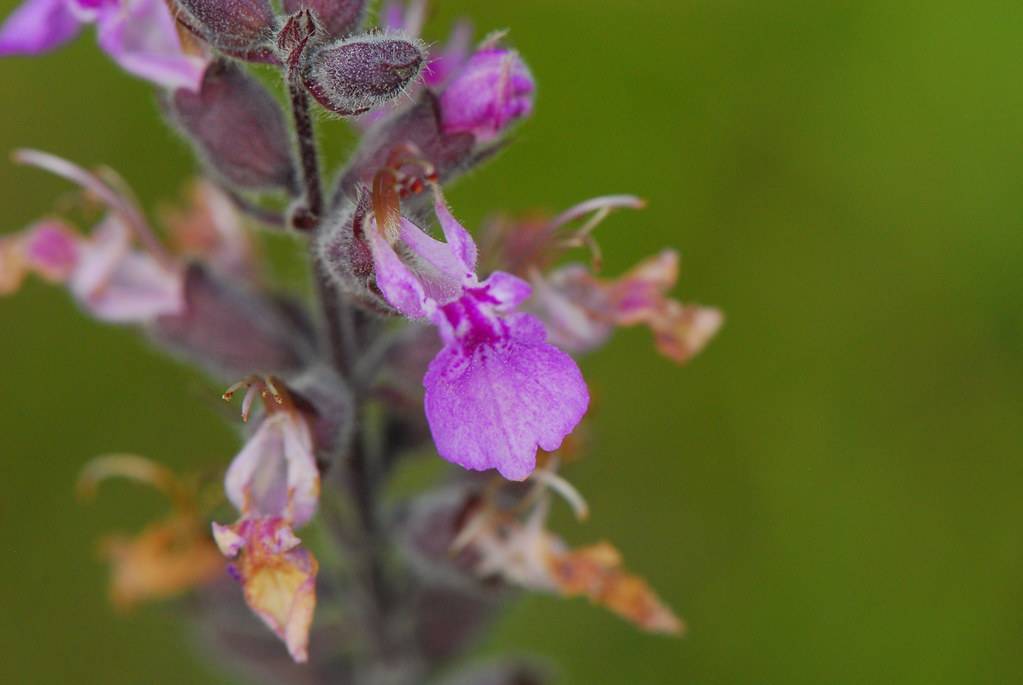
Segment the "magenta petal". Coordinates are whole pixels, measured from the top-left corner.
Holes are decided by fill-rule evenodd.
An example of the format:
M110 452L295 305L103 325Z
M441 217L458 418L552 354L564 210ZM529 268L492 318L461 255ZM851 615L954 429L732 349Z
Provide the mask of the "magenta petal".
M124 70L169 89L183 88L198 92L206 65L203 59L188 55L183 51L175 21L163 0L126 0L119 8L105 10L100 16L98 23L98 39L101 47Z
M436 192L434 209L442 228L444 236L449 248L460 261L465 270L474 273L477 260L477 247L470 233L454 218L439 191Z
M26 54L31 55L47 52L72 39L79 31L81 24L68 9L66 0L27 0L13 12L0 28L0 55Z
M511 311L527 300L532 294L532 286L522 279L506 272L494 271L481 285L488 295L496 301L495 308L499 311Z
M470 350L455 343L447 345L432 362L424 379L426 413L438 452L446 459L471 470L497 469L503 477L513 480L523 480L534 470L537 447L553 452L580 421L588 406L588 392L580 371L572 358L546 342L543 325L532 315L520 314L505 319L509 336L495 343L480 345Z
M423 305L425 297L423 286L411 271L401 260L393 248L380 233L375 220L370 219L366 223L364 230L373 257L376 284L387 301L406 317L413 318L422 318L426 313Z

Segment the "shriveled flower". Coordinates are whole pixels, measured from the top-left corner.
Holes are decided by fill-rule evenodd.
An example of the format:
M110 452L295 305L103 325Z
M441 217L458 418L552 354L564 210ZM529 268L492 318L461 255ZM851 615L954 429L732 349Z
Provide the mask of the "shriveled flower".
M308 522L315 512L319 495L320 479L315 460L309 423L292 403L290 396L270 379L254 379L245 383L249 386L243 404L243 417L247 419L256 392L263 397L267 415L233 461L225 477L225 490L229 499L241 513L241 519L234 525L213 524L214 536L221 551L227 558L236 559L232 573L242 584L247 604L286 645L293 659L301 663L307 659L309 633L316 603L315 580L318 564L312 554L301 547L301 541L292 530ZM224 396L230 399L232 388Z
M130 455L115 455L95 459L86 466L79 481L79 491L84 496L91 496L100 482L112 477L121 477L151 485L168 496L174 506L168 516L151 524L135 535L111 535L101 540L100 553L111 565L110 599L118 609L129 610L142 602L172 598L194 587L214 581L223 576L225 564L200 516L197 504L194 483L180 479L164 467L150 460Z
M197 91L206 65L205 57L187 52L182 44L175 21L164 0L26 0L0 27L0 55L34 55L50 51L73 39L85 24L95 23L100 47L125 71L169 89L184 88Z
M533 492L522 501L534 503L525 515L518 515L514 509L502 509L494 499L484 501L466 521L453 546L458 551L471 551L477 558L474 571L483 578L498 577L509 583L532 591L551 592L567 597L583 596L647 631L679 635L685 625L660 599L643 579L625 571L619 552L607 542L576 549L569 548L561 538L547 530L546 521L549 509L548 488L553 488L566 497L578 514L585 513L585 505L573 488L551 470L543 469L534 474L538 481Z
M434 240L378 194L379 208L366 222L365 233L373 255L377 284L387 301L409 319L429 319L439 330L445 346L431 363L425 377L425 411L438 452L447 460L472 470L496 469L506 479L521 480L534 471L537 447L554 451L580 420L588 407L589 395L577 364L566 354L547 342L545 327L536 317L515 310L530 296L531 288L524 280L500 271L480 282L475 270L477 249L471 235L454 219L437 189L434 208L446 241ZM396 248L407 256L403 261Z
M230 571L242 584L247 604L284 643L295 662L305 662L308 657L308 639L316 604L315 579L318 569L318 563L311 553L301 547L301 542L284 519L277 517L265 518L245 518L232 526L213 524L214 537L221 551L226 557L236 560Z
M666 296L677 281L679 257L675 250L666 250L645 260L619 278L606 280L595 277L585 266L577 264L560 268L544 277L534 277L538 311L550 328L552 340L566 349L575 352L585 352L604 343L615 326L647 325L653 332L657 349L665 356L681 364L700 352L723 325L723 316L717 308L683 304Z
M679 259L677 252L669 249L645 260L618 278L604 279L595 275L603 258L593 232L613 211L624 208L639 209L646 205L640 198L629 195L610 195L590 199L573 206L552 218L534 215L521 219L498 217L487 226L487 244L501 248L496 262L515 273L528 277L535 289L530 308L547 324L552 342L571 353L583 353L603 345L617 326L646 325L653 331L657 350L680 365L700 352L723 325L723 314L716 308L684 304L668 296L678 279ZM553 269L549 268L567 249L586 246L592 254L592 265L572 263ZM578 228L568 228L580 222Z

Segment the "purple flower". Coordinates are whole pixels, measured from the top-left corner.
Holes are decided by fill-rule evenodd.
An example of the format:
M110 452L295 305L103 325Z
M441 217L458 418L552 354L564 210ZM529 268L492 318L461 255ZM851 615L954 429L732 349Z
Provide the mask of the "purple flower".
M515 120L529 115L532 111L535 83L526 65L515 51L499 47L486 47L476 51L441 95L441 115L445 133L471 132L478 140L485 141L497 137Z
M0 29L0 55L36 55L55 49L75 37L85 23L96 23L99 46L126 71L170 89L183 88L198 90L206 63L204 58L186 53L182 46L175 21L163 0L26 0L7 20Z
M373 256L377 284L387 301L408 318L429 318L438 328L445 346L432 361L424 379L426 414L438 452L446 459L471 470L495 469L510 480L524 480L535 468L537 447L553 452L580 421L590 399L579 368L569 356L546 342L546 330L538 318L514 310L532 294L528 282L499 271L480 283L475 270L477 248L471 236L452 216L437 190L435 208L446 242L436 241L410 221L396 213L368 217L365 229ZM409 261L400 258L393 244L400 242Z

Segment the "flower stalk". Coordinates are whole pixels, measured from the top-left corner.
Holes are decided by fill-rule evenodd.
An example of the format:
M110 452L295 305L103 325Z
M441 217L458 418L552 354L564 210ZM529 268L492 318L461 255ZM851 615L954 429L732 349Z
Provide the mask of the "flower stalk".
M150 483L170 496L172 512L134 537L118 536L103 547L112 567L111 595L120 607L195 592L202 624L223 661L268 682L380 685L544 683L546 675L522 660L499 660L481 667L461 664L508 599L520 590L586 598L649 632L679 634L684 624L606 541L572 550L547 524L557 494L583 522L590 505L563 474L583 453L590 393L576 358L599 348L617 327L648 326L661 353L681 364L701 350L722 325L720 311L672 299L679 258L668 249L616 278L602 278L596 229L614 210L644 206L635 195L612 195L587 200L551 218L498 217L474 236L445 200L444 185L489 158L534 111L536 80L520 54L494 33L472 49L468 23L458 24L448 45L431 51L420 37L428 5L422 0L386 5L382 30L367 29L365 0L285 0L285 16L262 0L100 0L28 0L0 29L0 54L42 52L63 43L84 24L97 24L101 45L125 70L160 87L167 119L193 148L205 179L194 184L187 208L167 214L159 232L123 186L48 153L19 150L14 159L64 177L108 212L91 230L51 216L0 239L0 294L13 293L30 274L67 287L76 303L96 320L141 329L156 346L230 385L223 399L242 393L237 454L220 463L223 484L212 491L141 457L106 458L86 468L83 488L115 475ZM293 232L308 256L313 301L272 282L253 225ZM343 170L324 169L313 108L363 132ZM417 461L440 457L453 466L412 493L393 487L394 476ZM280 71L291 116L244 64L254 61ZM589 264L561 263L577 250L589 250ZM252 616L266 628L257 634L236 629ZM337 171L332 191L323 180Z

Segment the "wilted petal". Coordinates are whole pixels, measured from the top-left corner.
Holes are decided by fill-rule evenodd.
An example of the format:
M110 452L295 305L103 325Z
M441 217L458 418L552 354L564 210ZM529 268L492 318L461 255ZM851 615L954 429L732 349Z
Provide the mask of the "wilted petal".
M17 235L0 237L0 295L8 295L19 289L28 271L24 261L21 245L21 236Z
M111 565L111 579L110 594L112 602L120 609L130 609L140 602L171 598L198 585L213 581L222 575L224 567L223 558L209 537L208 532L199 527L198 519L178 515L150 526L134 537L112 536L102 541L101 552Z
M214 524L215 538L226 556L238 559L235 565L235 574L242 584L247 604L285 643L293 659L298 662L306 662L309 634L316 603L315 585L318 563L311 553L300 547L301 542L282 519L246 519L231 527Z
M496 468L501 475L512 480L522 480L534 470L537 447L550 451L556 450L584 415L589 401L588 392L577 365L567 354L546 343L543 325L531 315L519 314L504 319L505 338L473 346L449 343L433 361L424 380L426 412L438 451L446 459L471 470Z
M195 92L199 89L206 63L202 58L184 53L175 22L164 0L124 0L119 7L101 11L98 21L98 40L101 47L126 71L169 89L184 88Z
M56 48L75 37L82 25L70 10L66 0L27 0L8 17L0 29L0 56L19 54L39 54Z
M569 283L581 280L589 284L592 278L581 265L569 265L553 273L547 278L535 279L536 295L531 305L548 327L550 341L558 347L573 353L583 353L596 348L605 343L613 330L613 324L605 317L596 316L592 308L586 305L586 299L578 299L588 293L573 293ZM601 293L596 293L602 301L606 300Z
M684 363L701 351L719 331L724 322L724 316L719 309L690 305L685 305L670 299L648 322L655 337L655 344L659 352L678 363Z
M678 254L672 250L667 250L645 260L617 279L605 280L597 278L581 265L567 265L535 280L537 287L536 310L550 328L552 341L568 350L579 353L588 351L604 343L615 326L646 325L653 331L658 351L678 363L684 363L706 346L723 324L724 318L718 309L692 305L685 305L667 296L678 277Z
M559 591L566 596L585 596L645 630L652 632L675 634L681 633L684 628L682 621L663 603L643 579L626 572L622 567L621 554L607 542L567 552L552 554L550 561L550 570Z

